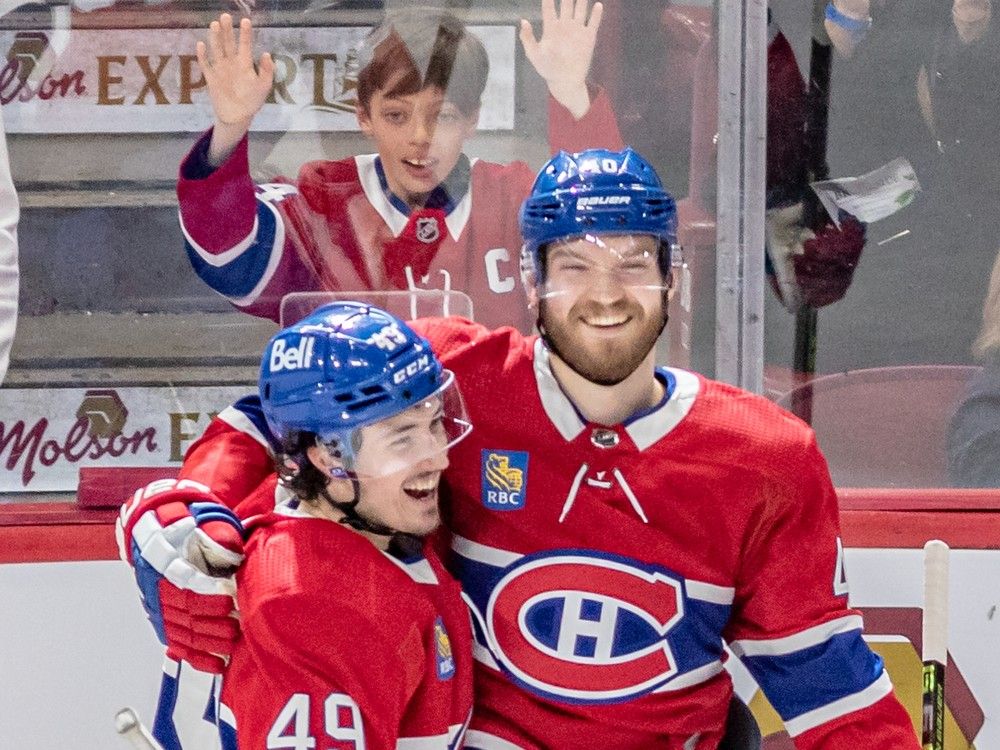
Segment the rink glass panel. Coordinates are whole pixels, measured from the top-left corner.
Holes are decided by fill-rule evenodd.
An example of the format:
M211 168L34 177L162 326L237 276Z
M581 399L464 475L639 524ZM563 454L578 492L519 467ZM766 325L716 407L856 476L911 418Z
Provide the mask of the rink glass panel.
M795 360L797 317L783 308L769 288L766 295L764 391L812 421L838 487L998 486L996 473L983 465L997 461L991 435L999 422L988 406L995 397L995 365L1000 321L995 310L984 312L998 250L997 214L1000 174L996 157L1000 21L987 2L873 2L869 10L874 23L849 56L845 45L833 45L830 66L826 161L829 178L860 176L901 157L911 164L921 188L915 195L899 196L900 211L867 225L867 244L844 299L817 310L814 373ZM773 2L772 10L794 49L804 75L814 54L810 44L810 3ZM788 391L811 376L817 379L811 390ZM991 343L976 353L974 343L982 331Z
M213 117L194 57L194 45L221 10L238 13L234 4L169 2L18 8L0 19L0 42L9 50L0 83L12 171L20 200L20 306L10 368L0 395L0 497L5 503L74 502L83 478L82 502L110 507L119 502L130 486L176 472L184 452L214 414L243 394L255 390L260 351L278 324L237 310L195 275L185 251L175 190L179 162ZM675 260L676 291L671 302L671 321L657 350L660 363L715 372L715 159L717 88L712 8L704 4L626 3L607 1L589 81L607 92L624 140L653 162L679 205L684 256ZM375 151L359 130L353 113L358 41L380 16L381 2L344 3L260 2L252 15L259 38L254 49L275 54L281 86L255 120L248 140L251 175L258 184L296 175L302 163L317 159L337 160ZM468 157L502 163L523 160L533 172L548 158L546 85L526 59L516 33L519 18L529 18L541 34L539 3L517 2L451 2L446 4L480 34L489 50L491 73L477 131L464 145ZM501 286L516 283L507 305L520 312L524 299L515 267L519 247L510 247L508 264L494 278ZM473 205L473 212L494 211L492 206Z

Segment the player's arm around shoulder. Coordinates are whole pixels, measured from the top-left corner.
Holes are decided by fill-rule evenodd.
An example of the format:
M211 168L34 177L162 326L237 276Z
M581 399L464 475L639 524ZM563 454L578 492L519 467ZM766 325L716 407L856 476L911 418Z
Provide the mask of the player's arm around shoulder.
M447 366L447 360L459 356L472 350L485 351L486 347L496 346L509 348L514 342L524 339L514 328L503 328L492 330L481 324L465 318L451 316L423 318L410 322L411 327L420 335L429 341L434 352Z
M254 422L254 397L248 397L223 412L188 451L178 479L159 480L139 490L121 508L115 529L121 557L133 568L142 603L158 637L172 658L186 661L202 671L220 672L238 636L239 624L234 614L232 573L243 560L243 527L233 509L249 495L260 497L269 477L273 477L273 462L261 414L259 428Z
M861 747L877 750L909 750L919 747L909 715L897 701L881 659L864 643L862 614L848 607L848 587L839 528L837 500L825 461L809 428L791 424L781 447L783 468L763 474L761 491L765 496L765 510L747 533L731 620L725 632L727 642L761 686L800 750L845 750Z

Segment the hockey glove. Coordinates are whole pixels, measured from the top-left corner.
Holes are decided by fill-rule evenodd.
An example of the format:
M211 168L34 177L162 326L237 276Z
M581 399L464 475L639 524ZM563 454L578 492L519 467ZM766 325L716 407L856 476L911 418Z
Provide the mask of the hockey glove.
M842 298L848 290L865 244L866 227L854 217L844 213L840 216L840 230L830 220L816 233L802 224L803 209L801 202L790 206L768 210L767 215L767 246L769 265L769 279L783 305L793 313L805 305L816 308L828 305Z
M144 608L160 640L167 648L167 656L186 661L199 670L220 674L238 637L239 627L234 604L235 587L232 575L243 561L244 532L240 522L229 508L219 503L208 487L194 481L169 479L154 482L139 490L121 507L116 532L120 554L133 568Z

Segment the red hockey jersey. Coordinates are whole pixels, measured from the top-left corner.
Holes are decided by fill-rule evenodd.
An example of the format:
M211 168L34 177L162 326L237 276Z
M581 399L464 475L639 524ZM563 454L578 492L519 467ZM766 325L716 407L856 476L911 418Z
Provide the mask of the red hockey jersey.
M278 321L282 297L293 292L444 288L465 292L473 301L476 319L490 326L512 325L529 332L534 320L527 312L519 277L520 235L517 220L520 205L528 192L536 174L524 161L503 165L474 159L441 206L411 211L388 191L377 155L364 155L339 161L315 161L304 165L295 184L281 180L255 187L249 174L246 138L218 169L210 170L205 157L210 134L203 136L181 164L177 191L187 252L194 269L206 283L242 310ZM576 121L567 110L550 99L549 128L552 148L577 151L593 147L624 148L608 98L601 90L595 90L593 102L586 116Z
M919 747L908 715L896 700L880 659L864 644L860 614L848 608L835 496L824 460L808 427L762 398L681 370L657 370L669 394L654 408L614 427L585 423L554 380L542 342L508 328L492 332L468 321L441 319L413 323L431 342L445 366L455 372L475 430L452 450L443 500L452 538L453 568L472 604L475 623L476 707L466 746L483 750L614 748L714 749L721 735L732 687L724 667L726 641L758 681L803 750L910 750ZM194 477L226 489L228 502L269 469L266 427L252 398L223 414L189 456L185 469ZM200 457L239 447L240 467L200 464Z
M219 714L224 744L248 750L269 747L320 747L335 750L449 749L460 747L473 706L470 620L458 586L431 553L403 561L379 550L364 537L335 522L309 515L284 503L251 523L245 563L237 574L237 598L243 633L224 675ZM262 492L274 499L273 480ZM236 744L232 745L231 728L235 726Z

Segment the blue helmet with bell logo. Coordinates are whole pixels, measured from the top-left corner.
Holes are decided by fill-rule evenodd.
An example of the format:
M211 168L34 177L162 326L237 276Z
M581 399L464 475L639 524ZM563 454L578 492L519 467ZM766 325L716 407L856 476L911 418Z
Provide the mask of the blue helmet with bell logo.
M335 302L321 307L304 319L276 334L265 348L261 363L259 386L264 415L273 434L282 445L288 445L297 433L313 432L323 441L341 440L355 430L393 416L420 402L436 392L445 384L445 371L426 340L411 329L404 321L378 308L355 302Z

